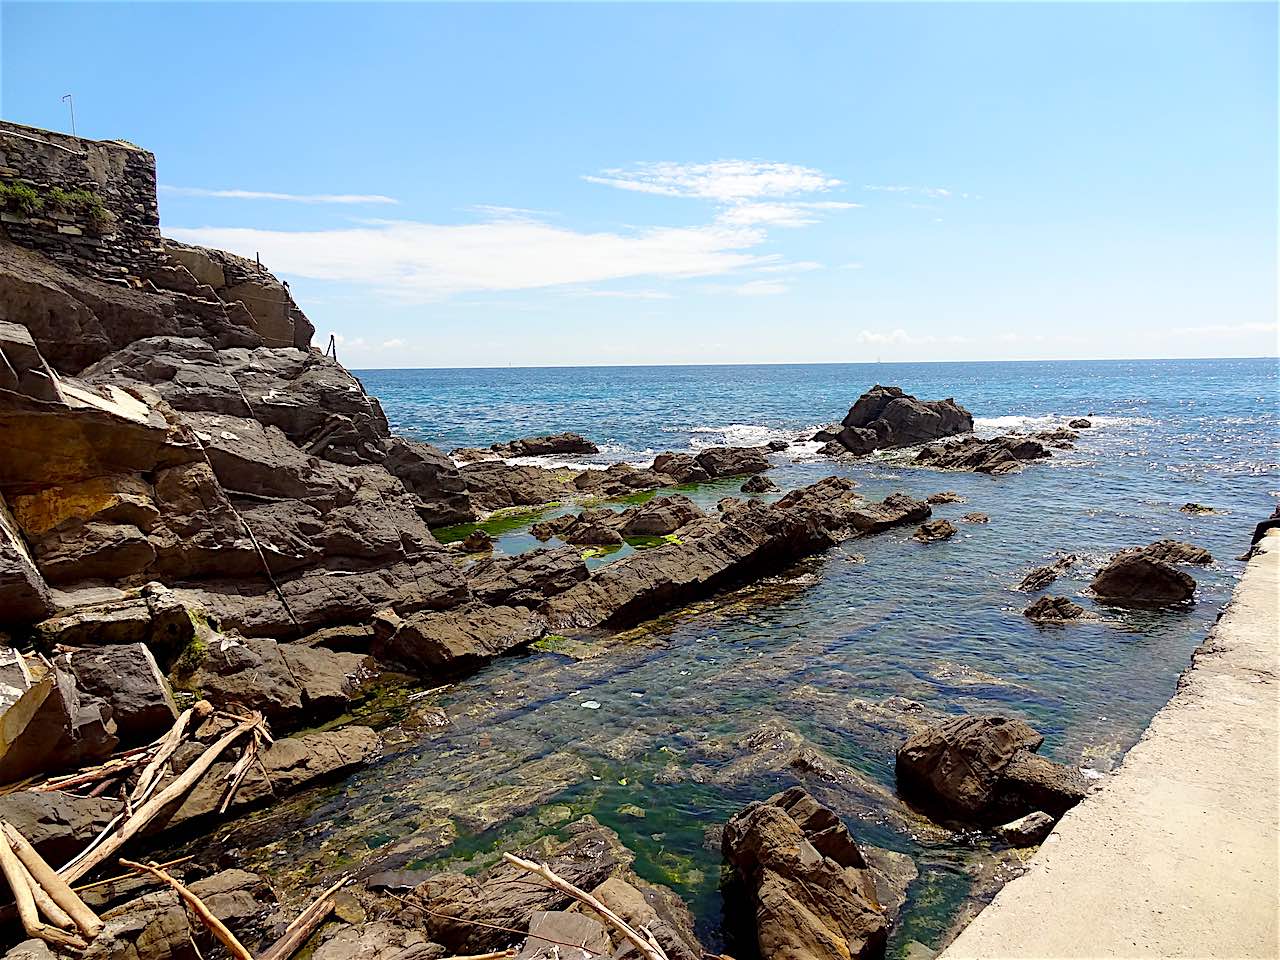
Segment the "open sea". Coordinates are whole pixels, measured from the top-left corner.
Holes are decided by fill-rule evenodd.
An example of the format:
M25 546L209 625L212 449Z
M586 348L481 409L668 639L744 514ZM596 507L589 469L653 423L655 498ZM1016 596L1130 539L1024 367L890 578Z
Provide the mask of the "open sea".
M220 842L239 851L239 864L303 886L376 857L395 867L477 867L502 843L535 838L588 813L617 830L637 855L637 871L686 897L709 949L742 948L725 934L715 827L746 803L801 781L843 816L860 843L907 855L918 872L888 953L901 956L912 939L933 947L1018 864L976 836L939 831L903 805L894 794L893 755L901 736L884 704L905 697L940 712L1001 711L1024 717L1047 736L1044 753L1104 779L1172 694L1179 674L1229 598L1254 524L1271 513L1280 494L1277 360L793 365L359 371L368 392L379 397L395 432L449 449L571 429L597 441L603 452L578 463L647 462L659 451L796 438L840 417L873 383L894 384L924 399L953 397L973 412L979 434L1049 428L1081 415L1094 421L1072 449L1008 478L918 469L901 453L841 464L816 455L816 444L799 444L775 456L771 476L784 490L835 473L853 477L867 497L955 490L967 501L934 508L960 530L947 542L922 546L904 529L850 542L758 585L740 589L616 638L583 638L503 658L443 690L404 688L363 705L357 717L382 726L390 744L385 758L341 783L311 792L234 826ZM1187 568L1199 583L1195 605L1159 611L1107 609L1082 593L1095 569L1114 551L1168 536L1209 548L1216 560L1209 568ZM1073 597L1101 619L1062 628L1038 628L1021 615L1030 597L1013 589L1024 573L1063 550L1082 560L1047 592ZM526 530L534 515L486 523L505 553L538 546ZM683 491L710 508L738 485L722 482ZM806 745L819 763L794 764L796 744ZM1178 509L1191 500L1216 509L1194 517ZM968 510L989 514L987 525L958 522ZM615 562L635 548L628 547L592 562Z

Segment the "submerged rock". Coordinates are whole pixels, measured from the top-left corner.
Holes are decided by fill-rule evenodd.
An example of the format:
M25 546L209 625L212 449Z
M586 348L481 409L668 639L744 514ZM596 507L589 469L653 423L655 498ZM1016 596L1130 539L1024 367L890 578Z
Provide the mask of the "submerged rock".
M1081 619L1086 617L1086 610L1066 597L1043 596L1037 599L1024 610L1024 616L1038 623L1062 623Z
M999 716L961 715L910 736L897 753L896 766L899 788L950 818L966 821L987 822L1020 815L1039 809L1059 815L1085 796L1085 783L1079 772L1035 755L1044 738L1023 721Z
M1078 557L1072 554L1057 558L1047 565L1035 568L1027 573L1016 588L1023 591L1032 592L1043 589L1078 562Z
M755 494L776 491L778 488L777 484L767 477L758 474L753 476L743 483L739 489L744 493Z
M979 524L985 524L990 522L990 517L985 513L975 511L966 513L962 515L961 520L968 523Z
M1193 600L1196 584L1192 577L1167 563L1154 559L1139 551L1119 553L1096 574L1091 583L1091 589L1097 597L1110 603L1122 605L1159 605L1183 602Z
M753 914L757 946L762 960L846 960L874 956L884 945L889 924L878 902L874 878L856 842L833 812L809 796L802 788L794 787L761 803L753 803L731 818L723 832L722 847L725 858L734 868L746 902L736 909Z
M1191 515L1210 515L1217 514L1221 512L1214 507L1196 502L1186 502L1178 509L1182 512Z
M944 491L931 494L925 499L932 505L939 505L951 503L962 503L967 502L965 498L959 494L953 491Z
M561 434L530 437L492 445L490 449L500 457L525 457L559 455L590 455L600 453L596 444L576 433L566 432Z
M1068 421L1068 427L1072 429L1087 429L1092 427L1093 425L1091 421L1085 418L1078 418Z

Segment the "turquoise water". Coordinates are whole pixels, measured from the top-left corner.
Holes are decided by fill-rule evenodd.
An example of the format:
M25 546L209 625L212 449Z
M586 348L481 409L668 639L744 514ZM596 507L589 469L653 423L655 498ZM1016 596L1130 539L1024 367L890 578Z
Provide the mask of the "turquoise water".
M968 897L981 896L992 861L982 840L935 829L897 801L893 791L892 757L901 735L884 700L904 696L937 711L1000 710L1022 715L1048 736L1044 752L1105 776L1172 693L1178 675L1230 596L1253 525L1276 505L1280 433L1275 360L923 364L361 372L397 431L451 448L570 428L601 442L600 460L643 461L659 450L796 437L806 428L840 418L860 392L877 382L896 384L924 398L952 396L974 411L979 432L1046 427L1086 414L1095 422L1074 448L1017 476L1001 478L915 469L900 455L842 465L816 457L810 444L777 455L771 476L786 489L836 472L852 476L868 496L954 490L968 502L937 507L960 531L944 544L918 545L906 529L848 543L754 587L738 590L619 638L583 638L501 659L453 687L371 702L364 713L385 728L392 745L385 759L343 783L279 806L232 833L261 868L314 885L322 873L375 858L392 865L481 864L500 843L545 832L587 812L614 827L637 853L642 874L675 887L693 905L709 947L723 944L718 854L704 833L743 805L801 779L844 817L861 842L912 854L920 872L889 953L900 953L909 938L936 944ZM1195 606L1158 612L1110 610L1080 594L1098 563L1115 550L1165 537L1189 540L1213 551L1215 564L1192 572L1200 584ZM1042 630L1020 615L1029 597L1011 589L1025 571L1063 549L1084 561L1052 587L1102 615L1097 623ZM773 746L801 738L825 758L826 773L788 767ZM515 553L537 545L520 522L499 531L498 549ZM722 484L689 492L708 506L734 486ZM1213 505L1219 513L1190 517L1177 509L1187 500ZM959 523L967 510L987 513L990 524Z

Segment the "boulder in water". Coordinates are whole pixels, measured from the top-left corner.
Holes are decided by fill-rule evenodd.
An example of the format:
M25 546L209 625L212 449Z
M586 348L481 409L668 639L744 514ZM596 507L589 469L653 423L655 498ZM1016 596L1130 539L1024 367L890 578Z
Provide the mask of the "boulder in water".
M739 447L728 446L707 448L696 455L695 459L710 478L715 478L759 473L768 470L770 465L765 455L767 448L761 447Z
M874 878L856 842L836 815L801 788L796 786L761 803L752 803L727 822L721 844L725 859L733 865L745 902L743 907L752 914L760 960L854 960L878 955L886 939L888 923L877 899Z
M1086 610L1066 597L1041 596L1024 610L1024 616L1037 623L1063 623L1082 619L1086 617Z
M900 387L876 385L857 400L836 430L834 425L815 434L814 440L837 442L846 450L855 454L865 454L877 449L905 447L973 431L973 416L953 400L923 401L905 393Z
M1022 720L992 715L961 715L911 735L897 753L896 766L899 788L951 819L972 822L988 822L1023 815L1036 809L1047 810L1059 815L1085 795L1084 781L1078 772L1035 755L1044 738Z
M1192 577L1168 564L1137 551L1119 553L1096 574L1091 584L1094 595L1107 602L1120 605L1163 605L1193 600L1196 584Z
M913 539L923 543L928 543L948 539L956 533L956 528L947 519L934 519L920 525L913 534Z

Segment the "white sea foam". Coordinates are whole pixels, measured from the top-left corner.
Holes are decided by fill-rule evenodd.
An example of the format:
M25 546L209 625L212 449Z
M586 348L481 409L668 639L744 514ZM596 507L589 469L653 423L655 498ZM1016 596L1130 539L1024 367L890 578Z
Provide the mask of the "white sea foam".
M799 435L795 429L740 423L721 426L709 426L701 425L688 428L686 432L694 435L691 439L691 446L695 449L700 449L710 446L757 446L766 444L773 440L785 440L789 442ZM678 428L669 432L682 432Z
M1014 432L1033 432L1057 429L1068 425L1069 421L1082 415L1043 414L1045 415L1011 415L995 417L975 417L974 422L975 427L974 432L981 436L991 436L996 434ZM1141 425L1153 425L1156 421L1150 418L1137 416L1099 416L1083 415L1095 429Z

